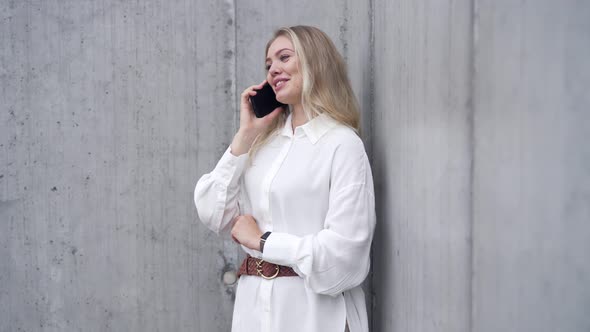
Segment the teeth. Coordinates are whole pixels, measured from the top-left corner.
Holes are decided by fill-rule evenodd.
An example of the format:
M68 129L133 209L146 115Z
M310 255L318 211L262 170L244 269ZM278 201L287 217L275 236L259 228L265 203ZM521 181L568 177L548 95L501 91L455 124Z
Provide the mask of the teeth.
M278 83L277 81L276 87L279 87L283 85L284 81L279 81Z

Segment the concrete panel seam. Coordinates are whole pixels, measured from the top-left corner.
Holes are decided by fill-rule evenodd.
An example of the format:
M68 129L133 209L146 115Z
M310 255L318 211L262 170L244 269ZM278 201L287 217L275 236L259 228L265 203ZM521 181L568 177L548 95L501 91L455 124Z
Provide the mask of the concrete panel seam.
M373 147L375 139L374 134L374 124L375 100L375 91L374 93L375 85L374 69L375 57L375 26L374 22L375 18L374 11L374 0L369 0L369 34L370 32L369 41L369 89L369 134L369 158L371 165L374 165ZM375 317L374 313L376 308L374 270L373 269L374 266L373 261L371 262L370 279L371 277L370 286L370 301L371 299L369 330L371 331L375 331ZM371 250L371 260L374 258L373 250Z
M232 4L232 12L231 14L233 18L234 38L233 43L234 53L234 70L233 74L234 90L234 94L233 96L235 101L234 120L235 131L237 131L239 123L239 102L237 96L239 96L238 91L237 79L238 65L237 63L238 59L237 51L238 53L238 47L237 43L238 37L237 26L238 26L236 10L237 6L236 0L229 0Z
M468 108L469 115L468 132L469 157L470 161L469 170L469 196L468 209L469 221L468 225L469 243L470 248L468 261L470 274L469 276L468 297L467 299L470 310L468 317L468 330L473 331L474 309L474 268L475 264L474 245L474 204L475 154L475 107L476 67L477 19L477 0L472 0L470 4L471 6L470 24L471 28L469 67Z

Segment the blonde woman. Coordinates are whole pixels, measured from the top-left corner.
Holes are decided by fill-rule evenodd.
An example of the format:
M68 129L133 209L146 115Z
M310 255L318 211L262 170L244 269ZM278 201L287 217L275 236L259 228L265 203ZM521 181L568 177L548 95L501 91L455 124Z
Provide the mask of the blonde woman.
M241 96L240 127L231 144L212 172L203 176L197 183L194 197L200 220L216 233L229 233L248 255L240 268L232 325L233 332L271 331L292 332L355 332L368 331L368 326L364 294L360 286L369 271L369 254L375 224L374 193L371 170L359 133L358 106L350 85L343 59L327 35L315 27L297 26L278 30L266 46L266 80L245 90ZM268 81L278 100L286 105L259 119L254 115L250 99Z

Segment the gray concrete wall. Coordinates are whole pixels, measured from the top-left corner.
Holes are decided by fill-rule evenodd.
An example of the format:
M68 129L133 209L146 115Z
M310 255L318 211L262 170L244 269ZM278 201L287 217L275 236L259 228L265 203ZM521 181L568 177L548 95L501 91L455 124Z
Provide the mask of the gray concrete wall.
M470 200L471 134L470 130L471 64L471 1L375 1L375 46L375 102L373 120L373 166L376 188L378 224L374 246L374 331L442 331L469 332L470 304Z
M363 137L373 163L379 218L373 253L373 273L367 284L372 331L589 331L590 298L590 207L590 149L585 143L590 132L590 33L590 7L586 1L542 2L482 1L297 1L162 1L1 1L0 9L0 331L229 331L234 288L221 282L223 273L236 268L241 254L233 242L219 239L200 224L191 200L194 182L211 169L230 141L237 126L237 97L243 88L264 78L262 49L275 27L306 23L320 27L332 37L348 62L352 82L363 110Z
M586 142L590 134L590 62L590 5L583 1L545 1L525 2L503 1L376 1L374 25L375 45L375 92L373 122L373 165L376 176L379 220L374 251L374 282L375 298L373 330L380 331L590 331L590 283L590 148Z
M478 2L476 25L474 97L473 202L473 331L590 331L590 193L590 60L590 3L586 1L497 2L492 0Z
M231 241L221 241L199 224L191 197L198 176L210 169L228 145L235 129L235 35L233 2L155 1L71 1L0 1L0 44L0 139L0 331L229 331L233 289L221 283L222 272L236 263L238 250Z

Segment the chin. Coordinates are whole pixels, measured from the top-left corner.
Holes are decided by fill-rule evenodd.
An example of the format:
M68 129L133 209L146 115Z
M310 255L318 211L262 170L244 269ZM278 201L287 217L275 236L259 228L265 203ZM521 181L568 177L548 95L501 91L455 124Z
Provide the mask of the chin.
M279 95L276 96L277 101L278 101L284 104L291 104L290 101L291 100L287 97Z

